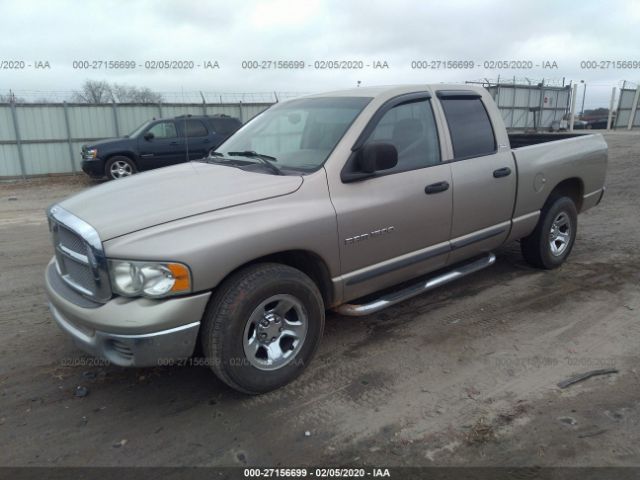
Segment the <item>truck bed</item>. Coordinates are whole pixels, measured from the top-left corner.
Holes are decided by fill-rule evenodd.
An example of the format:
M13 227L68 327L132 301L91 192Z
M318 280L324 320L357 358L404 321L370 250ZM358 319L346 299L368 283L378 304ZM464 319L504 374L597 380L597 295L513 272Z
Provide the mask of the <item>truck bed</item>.
M534 133L530 134L526 133L509 133L508 136L510 143L512 149L516 149L537 144L557 141L582 136L589 135L582 133Z
M517 134L513 136L509 135L518 173L518 188L513 218L541 209L548 195L549 191L561 182L570 179L579 181L583 198L580 205L583 211L596 204L604 186L607 157L607 145L601 134L537 134L533 135Z

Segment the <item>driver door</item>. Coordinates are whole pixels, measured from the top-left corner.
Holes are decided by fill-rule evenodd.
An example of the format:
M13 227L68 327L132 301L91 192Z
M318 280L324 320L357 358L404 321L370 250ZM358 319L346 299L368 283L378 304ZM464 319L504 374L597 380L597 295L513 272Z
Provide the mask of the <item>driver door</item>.
M370 132L362 144L372 141L390 143L398 150L398 164L392 169L376 172L375 176L358 181L330 183L330 196L337 214L343 287L345 301L359 297L440 268L446 264L449 248L452 208L451 165L441 163L440 143L429 94L401 96L392 102L387 102L372 118L373 123L364 130Z
M162 167L187 161L186 154L186 150L184 138L179 137L174 120L163 120L152 125L138 139L139 157L138 166L139 170L145 170Z

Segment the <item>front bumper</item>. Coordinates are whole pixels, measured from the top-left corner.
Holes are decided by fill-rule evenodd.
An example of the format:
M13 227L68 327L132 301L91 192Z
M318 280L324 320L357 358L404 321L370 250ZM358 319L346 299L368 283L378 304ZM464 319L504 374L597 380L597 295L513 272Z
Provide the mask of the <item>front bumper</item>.
M104 177L105 173L105 162L99 158L93 159L82 159L81 167L84 172L92 177Z
M191 356L196 345L201 319L210 296L210 292L189 296L162 300L114 298L105 304L85 304L81 306L71 301L75 298L64 290L64 286L55 282L55 263L53 260L47 268L46 287L51 313L58 326L72 338L76 346L88 353L108 360L116 365L142 367L156 366Z

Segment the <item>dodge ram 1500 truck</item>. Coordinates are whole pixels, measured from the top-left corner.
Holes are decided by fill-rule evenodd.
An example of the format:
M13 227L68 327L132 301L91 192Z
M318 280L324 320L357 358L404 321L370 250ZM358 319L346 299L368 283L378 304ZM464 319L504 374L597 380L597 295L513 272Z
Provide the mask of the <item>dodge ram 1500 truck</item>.
M530 135L508 134L492 97L482 88L445 84L355 89L305 97L276 104L245 125L205 159L165 168L91 188L50 207L48 216L56 253L46 270L46 286L53 318L81 349L123 366L152 366L190 357L199 345L207 362L220 379L241 392L256 394L277 388L296 378L311 361L322 336L326 309L345 315L367 315L495 263L494 249L518 239L525 259L537 268L554 269L567 259L576 237L578 214L598 204L603 196L608 148L601 135L551 134Z

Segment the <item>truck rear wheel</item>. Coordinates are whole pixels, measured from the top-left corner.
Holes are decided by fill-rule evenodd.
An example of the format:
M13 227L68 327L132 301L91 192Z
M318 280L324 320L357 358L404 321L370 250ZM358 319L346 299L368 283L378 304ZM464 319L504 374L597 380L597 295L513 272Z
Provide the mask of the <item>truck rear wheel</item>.
M533 233L521 241L521 251L526 261L537 268L552 269L559 267L566 259L570 253L576 238L577 230L577 210L572 198L561 196L552 196L543 207L539 221Z
M301 271L285 265L270 263L249 266L235 273L218 288L204 314L201 338L203 350L209 364L218 377L232 388L248 394L259 394L281 387L299 376L311 360L317 349L324 329L324 305L321 295L313 281Z

